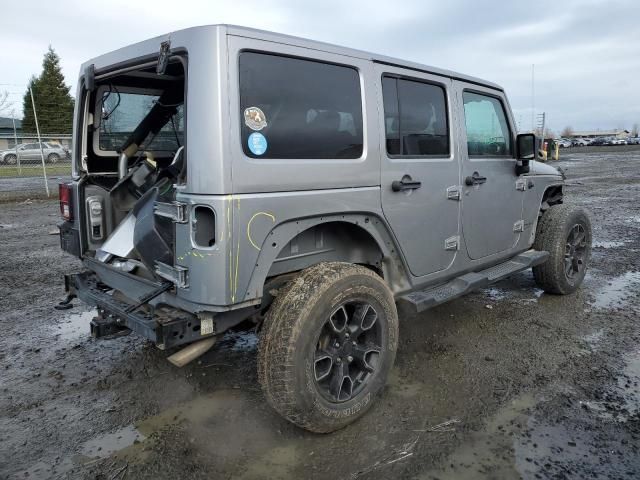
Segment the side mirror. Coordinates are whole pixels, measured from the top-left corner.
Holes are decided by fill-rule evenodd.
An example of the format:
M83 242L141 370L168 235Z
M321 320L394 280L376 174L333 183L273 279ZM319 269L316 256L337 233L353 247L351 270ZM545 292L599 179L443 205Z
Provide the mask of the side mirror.
M526 133L524 134L518 134L516 140L516 155L517 163L516 172L518 175L529 172L529 162L536 159L536 138L534 133Z

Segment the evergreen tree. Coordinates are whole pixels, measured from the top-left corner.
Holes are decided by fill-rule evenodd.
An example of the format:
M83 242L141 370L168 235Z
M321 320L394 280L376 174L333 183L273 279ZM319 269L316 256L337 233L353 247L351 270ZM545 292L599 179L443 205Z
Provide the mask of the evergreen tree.
M66 85L60 66L60 59L50 45L48 50L44 55L42 72L39 77L32 77L29 82L29 86L32 90L41 133L71 133L73 116L74 100L70 93L70 87ZM23 132L30 133L36 132L36 128L30 92L28 88L23 97L23 108L24 116L22 126Z

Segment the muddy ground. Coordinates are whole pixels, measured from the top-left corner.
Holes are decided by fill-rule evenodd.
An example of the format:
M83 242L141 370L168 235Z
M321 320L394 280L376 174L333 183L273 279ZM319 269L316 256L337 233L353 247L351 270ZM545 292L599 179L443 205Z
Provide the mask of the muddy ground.
M536 288L530 271L412 318L401 318L400 347L388 388L367 415L351 427L330 435L315 435L299 430L276 415L266 404L255 377L256 336L250 331L227 334L222 342L199 361L181 370L170 365L161 351L134 335L112 340L92 340L87 331L92 312L79 305L66 313L52 309L62 294L62 273L80 268L78 262L60 251L57 237L49 234L59 219L55 202L0 204L0 292L3 303L0 314L0 478L245 478L383 479L388 478L640 478L640 256L640 151L565 154L559 165L566 170L568 201L587 207L592 213L595 241L591 268L582 289L575 296L550 296Z

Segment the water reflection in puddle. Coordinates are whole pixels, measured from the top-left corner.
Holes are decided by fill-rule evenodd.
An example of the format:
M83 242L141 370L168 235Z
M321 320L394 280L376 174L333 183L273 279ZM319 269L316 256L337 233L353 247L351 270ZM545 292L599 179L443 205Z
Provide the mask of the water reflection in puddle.
M600 329L596 331L583 337L585 341L592 350L596 350L601 342L603 338L604 334L604 329Z
M501 300L505 298L509 295L508 292L502 289L494 287L489 287L491 288L484 289L484 294L492 300L497 301Z
M595 294L595 298L593 305L595 308L604 309L620 306L624 304L629 295L631 286L632 287L640 285L640 272L626 272L626 273L613 279L599 291Z
M602 418L606 420L611 420L619 422L625 422L632 418L634 418L640 414L640 350L625 356L625 365L617 379L616 385L611 388L608 396L605 396L606 400L600 401L583 401L582 403L595 412Z
M229 331L224 334L222 339L218 347L218 350L230 350L235 352L242 351L253 351L256 349L258 341L258 337L254 331Z
M146 437L139 432L133 425L131 425L110 433L103 434L87 441L82 447L80 451L81 454L91 458L104 458L109 456L114 453L132 445L137 441L143 441Z
M626 242L622 241L594 241L592 245L593 248L601 248L605 249L616 248L624 246Z
M90 322L96 315L96 310L89 310L91 311L75 312L66 314L60 321L52 326L54 330L54 335L59 335L59 339L70 341L78 339L82 337L90 337Z
M13 478L26 478L39 480L43 479L58 478L66 478L66 474L78 466L92 463L97 459L105 458L130 446L137 442L143 441L146 437L142 434L132 425L130 425L111 433L107 433L99 435L89 440L82 445L77 453L61 459L59 457L54 464L41 461L33 465L29 469L15 473Z

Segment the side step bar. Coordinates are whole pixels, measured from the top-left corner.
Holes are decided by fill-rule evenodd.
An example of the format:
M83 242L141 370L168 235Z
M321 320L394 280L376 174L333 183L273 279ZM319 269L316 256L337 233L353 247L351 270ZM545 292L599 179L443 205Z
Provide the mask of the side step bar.
M421 291L409 293L398 298L398 302L409 307L411 311L418 313L464 295L474 290L485 287L490 284L503 279L513 274L534 266L542 264L547 260L549 253L544 251L529 250L505 262L481 271L468 273L454 279L444 284Z

